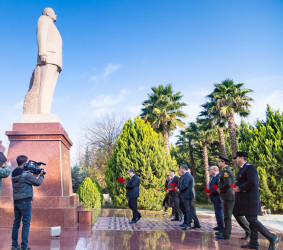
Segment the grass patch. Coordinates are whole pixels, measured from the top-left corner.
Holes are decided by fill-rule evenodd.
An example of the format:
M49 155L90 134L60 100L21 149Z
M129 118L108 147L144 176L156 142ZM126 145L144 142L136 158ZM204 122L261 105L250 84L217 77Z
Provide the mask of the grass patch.
M202 209L214 210L214 208L213 204L204 204L196 203L195 206Z

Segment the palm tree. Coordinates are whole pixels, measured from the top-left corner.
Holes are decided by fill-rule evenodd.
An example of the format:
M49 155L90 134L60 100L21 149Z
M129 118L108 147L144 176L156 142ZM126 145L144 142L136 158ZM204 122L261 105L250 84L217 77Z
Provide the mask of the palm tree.
M194 158L194 151L195 145L197 142L198 137L197 132L198 134L198 128L196 124L197 123L190 123L188 127L184 130L180 131L180 135L178 137L178 141L175 143L179 146L184 148L184 150L188 150L189 152L190 160L190 164L192 168L192 174L195 179L196 177L196 166Z
M208 145L213 143L215 139L215 134L216 130L214 129L213 128L211 122L207 119L203 119L197 118L198 134L199 140L201 143L203 154L204 167L206 184L208 187L209 181L209 174L208 169L209 171L208 149Z
M206 96L211 100L205 103L206 104L200 105L205 109L200 113L199 117L202 117L210 120L211 122L216 128L218 132L219 141L220 149L220 154L226 157L227 157L226 149L224 132L225 128L225 125L227 121L225 118L226 117L222 115L217 107L217 104L210 95Z
M228 122L229 135L230 135L232 151L233 156L235 156L237 151L237 144L235 126L234 114L238 114L242 117L247 117L250 113L249 109L250 105L251 107L250 102L254 100L246 95L253 91L249 89L243 88L244 83L234 84L233 80L227 79L218 84L214 84L215 88L211 95L212 100L217 103L217 108L220 112L220 114L226 117ZM235 164L235 170L238 168Z
M142 110L141 116L146 122L150 122L152 126L157 132L161 132L165 140L167 152L169 153L169 136L172 131L176 129L177 126L182 127L186 125L179 119L188 116L180 110L183 106L187 106L184 102L180 102L182 96L180 92L173 94L172 84L169 84L164 87L162 84L157 87L152 87L153 94L148 94L149 98L142 103L144 107Z

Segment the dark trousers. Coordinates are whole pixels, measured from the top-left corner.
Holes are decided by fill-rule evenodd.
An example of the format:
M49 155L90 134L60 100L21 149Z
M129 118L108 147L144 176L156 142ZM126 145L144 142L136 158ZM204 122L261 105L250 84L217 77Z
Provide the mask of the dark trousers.
M225 228L224 223L224 219L223 206L223 202L219 201L215 201L214 203L213 201L214 206L215 214L218 228L221 230L223 230Z
M189 199L183 199L182 197L182 203L184 207L185 212L184 217L184 223L188 225L191 225L192 221L194 221L194 226L199 226L200 224L196 214L195 206L194 205L194 201Z
M180 219L181 215L182 217L182 212L180 208L180 206L179 197L177 196L172 196L172 208L174 212L175 218L176 219Z
M18 231L20 226L21 220L23 224L22 229L22 238L21 247L22 249L26 249L28 244L28 239L30 226L31 216L31 201L27 202L26 202L18 204L14 204L14 220L12 232L12 246L17 247L18 247Z
M128 198L128 205L131 210L132 210L133 214L133 220L136 220L141 217L141 215L137 209L137 198Z
M233 200L227 200L229 201L224 201L224 220L225 228L223 232L224 236L229 237L230 237L232 228L232 214L234 206L235 201Z
M240 216L236 215L233 213L234 216L239 225L241 226L244 231L245 231L246 235L251 235L251 231L249 226L249 222L247 220L244 216Z
M253 246L259 246L258 239L258 232L259 232L266 238L270 241L272 241L276 239L276 236L269 231L262 223L258 221L257 216L245 216L248 222L249 222L249 226L251 231L250 241L249 244Z

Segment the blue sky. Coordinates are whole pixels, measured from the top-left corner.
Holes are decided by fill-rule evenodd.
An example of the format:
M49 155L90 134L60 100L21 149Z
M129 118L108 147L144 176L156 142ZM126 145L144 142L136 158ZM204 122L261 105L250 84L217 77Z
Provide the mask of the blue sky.
M58 115L74 144L71 155L75 158L77 145L83 142L84 127L99 118L105 110L134 118L140 114L141 104L151 91L150 87L162 84L172 83L174 92L181 91L183 100L189 105L183 109L189 115L185 122L194 121L200 110L200 105L205 102L205 96L213 90L213 83L218 83L227 78L232 78L236 83L243 82L247 88L255 90L251 97L255 100L251 109L251 115L247 120L253 123L257 118L264 119L267 102L275 109L283 110L283 1L240 0L234 1L201 0L203 1L139 0L61 1L6 0L0 2L1 41L1 100L0 138L7 147L8 142L4 132L12 129L12 124L20 121L23 100L28 88L31 75L35 67L37 54L36 31L37 20L45 7L52 7L58 16L56 24L63 39L63 70L59 76L52 106L52 112Z

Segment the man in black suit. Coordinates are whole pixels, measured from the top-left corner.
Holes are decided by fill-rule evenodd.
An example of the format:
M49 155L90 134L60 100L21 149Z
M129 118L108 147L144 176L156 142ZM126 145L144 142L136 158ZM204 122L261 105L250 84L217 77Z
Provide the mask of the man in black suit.
M179 186L180 199L181 199L185 209L184 222L184 228L181 230L193 229L200 228L199 220L198 220L193 202L195 198L194 182L194 178L192 176L189 172L189 170L187 164L180 164L180 169L182 173L182 177ZM191 228L192 219L194 222L194 226L192 227Z
M209 170L209 173L211 177L211 179L209 183L209 189L211 190L211 194L207 194L211 197L210 198L214 205L216 219L217 223L217 227L213 228L214 230L221 231L221 233L224 229L224 219L223 206L223 202L220 197L219 193L217 191L217 187L215 190L214 186L215 184L218 188L219 170L220 169L216 166L211 166Z
M236 186L234 189L236 203L235 201L234 213L239 216L245 216L250 225L249 226L251 231L250 240L248 244L240 246L243 248L254 249L259 249L258 236L258 232L259 232L270 241L269 250L275 250L280 240L277 236L271 233L263 224L258 221L257 216L261 214L261 207L259 190L258 173L256 167L248 162L248 152L237 152L234 158L236 163L240 168L237 178Z
M171 179L169 183L170 190L169 192L171 196L172 200L172 207L173 213L175 216L176 217L170 220L172 221L177 221L181 220L182 214L180 207L178 193L177 191L173 191L172 189L174 189L176 190L179 184L179 178L175 175L175 171L174 170L170 170L169 173L169 177L170 175Z
M128 204L133 213L133 217L129 224L133 224L137 222L142 216L138 210L137 209L137 199L139 196L139 189L140 181L138 177L133 169L129 169L128 171L128 175L129 175L131 179L129 181L126 186L126 196L128 199Z

